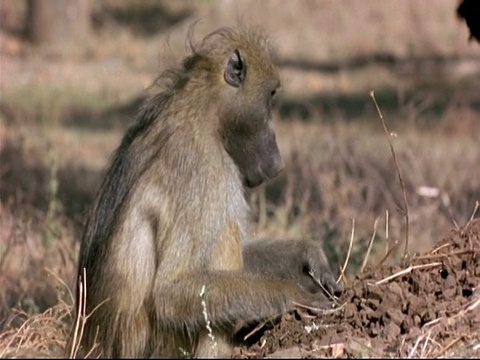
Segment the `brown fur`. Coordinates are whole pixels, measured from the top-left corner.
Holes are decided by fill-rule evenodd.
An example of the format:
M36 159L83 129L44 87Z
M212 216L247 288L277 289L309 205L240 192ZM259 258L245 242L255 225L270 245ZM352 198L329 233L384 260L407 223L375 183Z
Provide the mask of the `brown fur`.
M242 245L248 235L248 208L244 194L244 185L252 187L276 175L283 167L271 122L272 96L280 83L268 42L264 36L252 30L223 28L205 37L177 67L162 74L156 82L157 92L143 104L135 121L127 132L115 154L87 218L81 245L78 273L86 272L87 302L87 321L82 342L83 352L87 351L97 342L98 346L93 355L107 357L180 356L182 349L195 356L229 356L230 338L236 325L242 323L247 324L275 316L292 308L295 301L315 307L321 304L316 296L287 281L243 273ZM200 291L205 286L204 303L218 344L215 352L207 335Z
M248 243L243 250L244 264L245 272L258 275L292 281L296 283L306 290L315 294L324 292L324 289L334 296L340 296L343 290L342 286L337 284L331 271L326 257L319 241L303 239L299 240L281 240L262 239ZM318 280L322 286L320 286L316 280Z

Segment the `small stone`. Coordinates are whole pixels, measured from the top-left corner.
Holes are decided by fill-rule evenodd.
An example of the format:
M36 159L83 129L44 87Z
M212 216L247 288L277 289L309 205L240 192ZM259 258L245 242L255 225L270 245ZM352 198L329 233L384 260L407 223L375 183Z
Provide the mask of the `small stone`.
M345 310L344 314L345 318L350 319L354 317L357 312L357 307L354 305L356 304L348 303L345 308Z
M395 339L401 332L401 328L393 322L390 322L384 329L384 333L386 334L387 338L391 339Z
M391 321L396 325L400 327L405 318L405 315L398 309L392 308L394 309L388 309L386 312L386 316L391 319Z

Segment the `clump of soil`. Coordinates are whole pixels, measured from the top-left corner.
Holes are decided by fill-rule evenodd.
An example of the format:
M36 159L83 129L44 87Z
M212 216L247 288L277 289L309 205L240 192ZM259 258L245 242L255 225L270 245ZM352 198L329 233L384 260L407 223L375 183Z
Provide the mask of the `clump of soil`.
M301 311L285 314L278 322L269 324L252 336L256 336L253 344L236 348L235 358L288 357L306 358L319 357L372 357L441 356L463 341L480 338L480 291L476 290L480 283L480 219L476 219L462 228L453 230L428 253L414 256L401 265L380 267L373 271L367 270L350 284L340 299L341 307L327 314L315 315ZM473 355L480 355L478 348Z

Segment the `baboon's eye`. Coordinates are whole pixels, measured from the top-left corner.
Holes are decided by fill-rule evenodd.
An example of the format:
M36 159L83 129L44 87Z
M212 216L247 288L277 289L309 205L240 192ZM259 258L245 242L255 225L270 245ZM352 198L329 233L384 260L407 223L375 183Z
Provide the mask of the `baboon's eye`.
M239 87L245 78L246 72L246 68L243 60L238 50L236 48L231 54L227 65L224 74L225 81L230 85L235 87Z
M281 90L281 85L278 81L278 83L271 87L270 95L272 99L275 98L276 95L279 90Z

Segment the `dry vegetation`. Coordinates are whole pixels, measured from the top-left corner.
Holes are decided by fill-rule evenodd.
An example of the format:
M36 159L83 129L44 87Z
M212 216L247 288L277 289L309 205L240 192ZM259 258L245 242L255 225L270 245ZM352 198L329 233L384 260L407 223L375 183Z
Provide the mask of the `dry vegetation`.
M480 67L478 60L480 45L467 43L468 31L455 17L456 0L441 0L433 10L424 2L410 1L261 1L130 2L100 1L94 7L95 33L78 54L63 54L30 46L19 33L24 11L23 2L4 0L0 33L1 61L0 142L0 357L61 357L72 320L72 296L79 235L86 210L101 179L106 162L136 110L146 88L162 68L177 54L183 54L186 29L198 17L197 32L234 22L238 14L272 32L279 48L284 84L277 106L276 126L281 149L288 167L277 179L249 194L253 210L252 229L256 237L322 239L333 265L343 264L353 230L353 243L346 275L349 280L358 274L374 229L374 240L369 262L377 263L385 256L385 249L403 241L405 234L404 200L387 138L369 93L373 89L385 118L403 177L409 212L409 253L428 251L451 230L467 223L480 196ZM408 351L397 356L434 356L438 353L426 353L409 337ZM396 264L403 252L397 245L385 263ZM480 341L478 334L469 341Z

